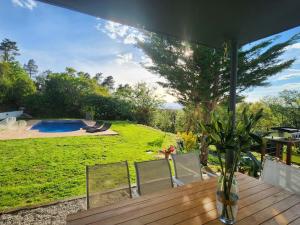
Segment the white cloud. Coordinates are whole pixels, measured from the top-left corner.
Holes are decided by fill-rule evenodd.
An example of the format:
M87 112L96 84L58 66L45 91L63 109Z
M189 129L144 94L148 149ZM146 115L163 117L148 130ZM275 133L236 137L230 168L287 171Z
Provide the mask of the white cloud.
M296 43L291 45L290 45L286 47L286 50L295 49L300 49L300 43Z
M163 99L168 102L175 102L177 98L168 94L168 90L162 87L157 84L158 81L164 81L159 76L151 73L144 68L138 63L129 63L119 64L114 60L110 61L100 64L97 61L85 60L81 59L71 61L68 65L74 68L78 71L84 71L90 73L92 76L98 72L102 72L106 76L112 75L116 81L116 85L123 84L127 84L134 85L139 82L145 82L152 87L156 87L156 91L155 91L158 95L163 96ZM127 56L124 58L131 58L131 56Z
M134 63L133 60L133 54L131 53L126 53L124 54L118 54L117 57L116 62L120 65L122 65L128 63Z
M141 55L141 63L142 65L147 67L152 66L153 66L153 62L151 58L147 56L143 55L142 57Z
M36 6L37 8L37 2L36 4L35 0L11 0L14 5L19 7L26 8L30 10L33 10Z
M279 85L275 85L267 87L262 87L254 88L253 90L246 93L246 101L251 102L253 102L258 101L264 97L269 96L274 96L278 95L278 93L284 90L291 90L300 89L300 83L286 83L288 84Z
M287 80L295 78L300 77L300 72L298 73L293 73L282 76L277 79L279 80Z
M269 79L272 81L283 81L292 79L300 77L300 69L288 69L283 72Z
M112 39L116 40L125 44L134 44L139 40L143 40L143 35L138 29L124 25L110 21L101 20L97 19L98 22L96 26L96 29L106 34L107 35Z

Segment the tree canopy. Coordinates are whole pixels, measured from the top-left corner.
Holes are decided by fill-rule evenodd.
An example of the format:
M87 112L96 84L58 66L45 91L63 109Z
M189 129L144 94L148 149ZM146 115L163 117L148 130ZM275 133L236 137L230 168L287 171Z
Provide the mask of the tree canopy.
M21 67L19 63L15 62L8 62L2 61L4 62L0 62L0 103L3 107L8 108L14 108L22 106L26 97L34 93L36 90L34 83L29 77L25 70Z
M169 88L172 94L176 95L180 103L184 105L198 105L210 112L218 104L228 98L230 83L230 58L229 54L230 46L225 44L223 49L213 49L199 44L186 42L169 37L167 37L152 33L146 33L144 41L138 42L138 46L152 61L152 65L143 65L150 71L158 74L166 80L159 83L164 87ZM272 76L291 66L295 59L282 59L281 57L285 51L286 47L298 41L299 35L295 35L287 41L279 43L275 42L276 38L263 41L255 45L239 49L238 60L238 72L237 89L239 94L243 91L252 87L268 85L267 79Z
M147 85L147 84L142 82L135 85L136 86L131 86L127 84L125 85L121 85L117 88L115 93L114 94L116 97L132 105L133 109L132 109L136 120L140 123L149 125L152 118L156 109L161 106L163 102L161 98L156 94L155 93L155 89L148 86Z
M1 57L2 61L6 62L10 62L14 61L16 56L20 55L19 50L17 46L16 42L10 40L6 38L0 43L0 49Z
M189 119L187 132L191 129L198 131L202 130L197 125L201 119L207 124L210 120L211 112L221 103L228 102L230 86L230 46L225 43L223 49L215 49L195 43L182 41L174 38L152 33L145 33L145 37L143 41L139 41L137 45L151 60L150 64L143 64L150 71L160 75L165 81L159 83L164 87L170 89L171 94L175 95L180 103L189 108L193 109L193 114ZM237 87L238 94L240 94L248 88L268 85L268 78L290 67L296 59L284 59L281 57L285 51L287 46L293 44L300 38L298 34L283 42L275 42L276 38L265 40L259 43L239 49L238 54ZM204 133L201 134L201 162L206 166L208 155L208 147Z
M23 66L25 70L26 70L30 77L31 78L38 73L38 67L35 62L34 59L30 59L27 64L23 64L25 65Z

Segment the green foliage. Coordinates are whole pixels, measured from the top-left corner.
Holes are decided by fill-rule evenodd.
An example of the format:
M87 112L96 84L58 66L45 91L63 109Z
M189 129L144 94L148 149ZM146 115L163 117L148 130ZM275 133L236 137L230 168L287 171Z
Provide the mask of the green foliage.
M1 161L0 166L0 211L14 207L19 207L36 204L41 204L76 196L85 195L85 166L103 163L108 163L129 160L131 180L135 184L135 174L133 162L155 159L157 151L164 146L168 146L175 143L175 135L170 135L155 129L140 125L132 124L125 122L113 122L112 129L120 134L116 136L86 136L53 138L31 139L0 141L0 148ZM153 154L146 153L147 148L153 150ZM155 146L151 143L156 143Z
M18 107L22 106L24 102L26 97L32 94L36 91L35 85L28 75L24 70L18 63L14 62L0 62L0 103L9 107Z
M84 108L89 107L93 107L94 109L94 117L95 119L104 120L134 120L134 116L132 106L130 103L126 102L114 97L109 96L93 95L86 95L82 100L82 107Z
M26 70L30 77L31 78L38 73L38 67L33 59L30 59L27 64L23 64L25 65L23 66L25 70Z
M134 116L134 120L140 123L149 125L152 119L156 109L162 104L162 101L159 96L155 94L155 89L151 88L146 85L146 83L138 83L138 84L132 87L128 85L123 85L125 86L120 85L114 94L115 97L121 100L126 102L132 106L132 111Z
M214 49L195 43L186 42L174 38L152 33L145 33L145 40L138 42L138 47L151 59L152 63L144 65L148 70L159 75L164 78L164 82L159 82L163 87L169 88L171 93L176 96L179 102L190 109L190 114L189 119L186 124L187 130L198 131L198 126L192 126L202 119L204 123L210 122L210 113L215 110L220 103L228 102L228 97L230 86L230 46L224 44L224 49ZM238 54L237 89L238 94L249 88L259 86L264 86L268 84L267 79L289 67L294 63L295 59L284 59L282 56L288 46L295 43L299 38L298 34L288 40L280 43L274 43L274 39L266 40L247 48L240 48ZM201 161L205 166L207 162L208 149L206 145L201 145L202 153Z
M219 103L227 101L230 84L230 46L226 45L220 50L210 48L199 44L186 42L172 38L152 33L145 33L145 41L138 42L138 46L152 60L152 64L144 65L148 70L158 74L166 80L160 83L164 87L169 88L172 94L176 95L179 100L183 105L191 107L195 111L192 115L197 122L201 117L205 122L209 121L209 113L214 110ZM238 60L239 65L238 74L237 89L239 93L251 87L260 86L264 86L268 84L267 80L270 76L274 75L291 66L295 59L290 59L286 60L281 57L284 53L287 46L294 44L299 38L299 34L286 41L274 44L274 39L265 40L248 48L243 48L239 49Z
M239 117L242 115L243 109L247 107L248 109L248 115L250 114L254 114L258 112L262 109L263 109L263 115L261 119L258 122L256 126L256 130L261 132L265 132L269 130L271 128L277 126L279 126L280 121L276 115L274 114L269 106L263 102L248 103L242 102L244 103L239 103L237 106L237 116Z
M198 146L197 141L197 136L190 131L191 132L178 132L177 134L177 138L182 141L182 147L185 152L193 151L197 149Z
M264 104L266 104L270 109L273 115L276 117L279 124L276 125L287 126L288 126L300 128L300 91L298 90L285 90L281 92L280 92L278 96L276 97L268 97L263 100Z
M207 141L209 145L215 145L218 154L219 160L220 166L221 164L222 175L224 175L229 171L225 172L230 167L230 173L236 171L236 169L240 160L242 151L245 153L250 151L251 146L255 143L262 144L261 138L254 133L254 129L258 122L262 117L262 109L257 112L258 113L247 115L247 108L244 108L241 117L237 120L236 127L232 122L232 113L229 112L227 115L227 119L220 118L214 113L212 114L211 121L209 124L200 123L202 130L207 136ZM221 159L224 154L228 154L229 151L233 152L234 159L231 160L227 159L224 165Z
M20 55L19 52L19 50L16 44L17 43L6 38L0 43L0 57L1 61L8 62L12 62L14 61L16 56Z
M112 76L108 76L102 81L101 85L108 88L110 90L112 90L114 88L114 84L115 82Z
M40 77L37 78L37 84L39 91L34 95L27 97L26 107L29 112L36 116L63 117L80 117L82 112L83 99L87 96L92 95L107 96L108 94L107 89L99 85L96 80L90 78L86 73L80 72L77 73L73 68L66 68L66 71L62 73L53 73L49 72L46 76Z
M161 130L168 132L176 133L177 115L179 111L175 110L163 109L157 109L154 113L151 122L151 126L152 126Z

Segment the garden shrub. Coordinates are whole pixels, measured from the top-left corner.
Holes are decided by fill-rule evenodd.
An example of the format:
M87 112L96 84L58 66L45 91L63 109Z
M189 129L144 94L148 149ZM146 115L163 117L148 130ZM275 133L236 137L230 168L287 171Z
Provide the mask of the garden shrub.
M183 142L183 144L184 150L188 152L188 151L195 150L197 147L197 136L191 132L178 132L177 134L178 138L182 140Z
M100 120L133 120L134 117L132 111L132 107L130 104L120 100L113 97L107 96L94 95L90 95L85 97L82 99L82 107L84 108L89 107L93 107L94 109L94 115L95 119Z

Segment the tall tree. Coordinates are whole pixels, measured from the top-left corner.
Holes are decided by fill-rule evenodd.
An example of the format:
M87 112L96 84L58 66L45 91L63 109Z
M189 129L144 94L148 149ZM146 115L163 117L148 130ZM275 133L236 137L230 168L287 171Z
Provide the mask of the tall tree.
M8 108L8 109L12 108L15 109L21 106L23 106L25 98L31 94L35 93L36 89L33 81L29 77L25 70L16 62L0 62L0 105Z
M134 86L131 86L127 84L123 85L119 85L114 94L114 96L115 96L121 100L132 105L133 106L133 110L136 121L140 123L149 125L152 118L156 109L162 105L163 101L162 100L159 96L155 94L155 89L150 87L145 84L147 83L139 83Z
M16 56L20 55L19 52L19 50L17 46L16 42L10 40L6 38L0 43L0 50L2 61L6 62L10 62L14 61Z
M115 81L114 80L112 76L108 76L102 81L101 85L108 88L109 90L113 90Z
M96 73L94 77L92 78L96 80L98 84L102 84L101 83L103 79L103 73L99 72L100 73Z
M38 73L38 67L35 62L34 59L30 59L27 64L24 64L24 69L26 70L30 77L31 78Z
M279 96L273 97L266 97L263 101L271 110L272 114L276 116L278 121L279 121L281 126L289 126L293 127L300 128L300 90L284 90L277 95Z
M147 69L165 78L165 82L159 82L164 87L169 88L170 92L177 96L179 102L185 106L192 107L194 111L190 121L191 125L200 119L204 120L204 124L210 121L210 112L214 110L218 104L228 100L230 84L230 58L229 53L231 47L225 44L223 49L213 49L199 44L184 42L180 40L151 33L146 33L144 42L138 42L138 47L152 60L152 64L144 65ZM272 76L291 66L295 59L284 60L281 56L285 51L286 47L294 43L299 39L299 35L297 35L284 42L276 43L274 39L265 40L255 45L242 48L239 49L238 60L239 64L238 73L237 89L238 93L255 86L264 86L268 85L267 79ZM203 164L207 164L208 150L203 137L202 142L201 160Z

